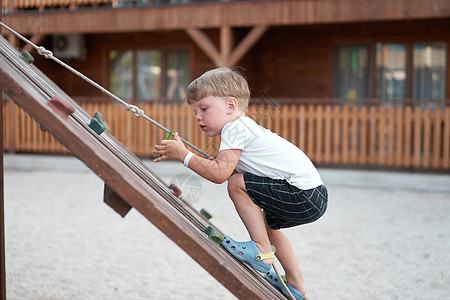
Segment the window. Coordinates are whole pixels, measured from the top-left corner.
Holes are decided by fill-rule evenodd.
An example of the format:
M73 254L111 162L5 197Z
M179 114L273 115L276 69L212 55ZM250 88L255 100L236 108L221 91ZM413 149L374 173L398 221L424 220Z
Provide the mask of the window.
M132 51L111 51L109 54L109 59L111 67L111 71L109 77L109 86L112 93L121 98L131 98L133 93L132 92Z
M447 46L445 42L436 41L428 42L390 43L379 42L374 44L361 45L361 44L340 45L335 48L334 75L334 98L354 99L374 98L387 100L394 99L441 100L445 99L446 90L447 56ZM370 54L374 50L373 60ZM418 104L425 101L414 101ZM397 101L398 104L403 104Z
M335 97L348 99L367 98L369 95L369 88L368 84L369 74L369 46L341 46L337 48L337 64L335 76L336 80L335 93Z
M185 98L185 90L189 82L189 53L187 49L147 49L145 50L114 50L110 51L109 56L110 71L109 78L109 87L112 92L120 98L135 99L139 102L164 99L167 100L179 100Z
M140 99L158 98L162 95L161 90L161 56L160 51L156 50L137 50L136 67L137 98Z
M182 50L176 49L167 51L166 56L166 65L167 71L165 77L166 86L165 89L165 94L168 99L185 99L186 96L185 91L189 83L189 59L188 52Z
M376 98L389 99L405 99L407 95L407 46L404 44L381 43L376 43L376 67L375 71L376 73Z
M441 99L445 99L446 64L446 46L445 42L420 42L414 43L413 52L413 93L412 97L415 99L430 99L434 100Z

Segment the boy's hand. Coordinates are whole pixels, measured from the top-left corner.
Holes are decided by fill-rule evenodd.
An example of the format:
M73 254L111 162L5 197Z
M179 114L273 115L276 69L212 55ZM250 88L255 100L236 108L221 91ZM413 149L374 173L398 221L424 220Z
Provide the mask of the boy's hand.
M155 149L153 152L153 154L160 156L153 160L157 162L169 159L177 160L183 162L185 157L189 152L182 141L179 137L178 133L176 132L173 137L173 140L162 140L159 145L155 145Z

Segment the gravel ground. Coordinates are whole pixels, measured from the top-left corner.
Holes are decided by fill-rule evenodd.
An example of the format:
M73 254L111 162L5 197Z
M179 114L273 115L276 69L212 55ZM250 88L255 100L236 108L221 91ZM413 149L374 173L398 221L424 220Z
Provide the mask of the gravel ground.
M146 219L134 209L123 219L103 202L103 182L77 159L69 157L6 154L4 158L7 299L230 299L236 298ZM416 298L437 299L450 299L450 174L425 174L394 172L318 169L330 191L329 208L324 217L312 224L285 230L295 249L307 286L309 299L409 299ZM248 237L227 195L225 184L217 185L201 180L177 162L164 162L157 164L146 161L150 169L169 182L176 181L198 209L205 208L214 216L211 221L223 231L241 241Z

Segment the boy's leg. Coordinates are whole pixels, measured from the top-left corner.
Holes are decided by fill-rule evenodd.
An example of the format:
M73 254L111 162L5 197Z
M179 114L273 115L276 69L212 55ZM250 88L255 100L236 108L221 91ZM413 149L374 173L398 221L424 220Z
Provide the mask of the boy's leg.
M243 176L242 174L234 174L228 181L228 193L233 202L237 212L244 224L251 238L255 242L260 253L261 254L272 252L271 246L266 228L266 223L264 215L262 212L260 207L256 205L247 193ZM273 259L268 259L263 261L270 265L273 263Z
M244 179L242 174L234 174L228 181L228 191L230 196L240 217L247 229L251 237L255 242L261 254L270 252L272 243L276 248L276 255L283 267L286 273L286 278L291 286L295 288L306 295L306 290L301 272L293 249L287 237L279 230L273 230L268 226L264 215L259 206L255 204L248 194L245 185ZM264 260L268 264L272 264L274 260Z
M273 230L269 228L266 223L268 235L271 243L276 247L276 256L280 262L283 268L286 273L286 278L290 285L305 295L306 291L303 278L295 254L291 245L284 233L279 230Z

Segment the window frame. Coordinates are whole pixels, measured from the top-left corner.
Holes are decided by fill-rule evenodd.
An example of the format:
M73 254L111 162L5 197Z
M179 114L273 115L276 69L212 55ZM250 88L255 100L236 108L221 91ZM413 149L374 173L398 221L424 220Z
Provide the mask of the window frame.
M413 63L414 45L417 43L425 43L444 42L446 45L446 52L447 62L450 60L450 45L449 41L441 38L431 39L416 39L412 40L396 39L388 39L373 40L369 41L365 40L361 41L357 40L353 41L338 41L334 43L333 48L332 79L332 98L338 98L338 80L339 72L338 67L339 49L345 47L356 47L367 46L369 50L368 55L368 80L367 84L369 97L375 100L384 100L381 98L377 98L376 95L376 71L376 46L378 43L385 44L402 44L406 45L406 98L401 100L413 99ZM444 99L446 99L450 89L449 83L450 81L450 65L447 64L445 73L447 77L445 81ZM415 99L415 101L426 101L429 99ZM346 98L340 98L347 100Z
M332 85L332 89L333 97L337 99L338 91L338 84L339 70L338 65L339 53L339 49L346 47L367 47L368 51L368 57L367 68L368 78L366 78L367 94L369 98L373 97L374 90L373 85L374 80L373 78L375 73L374 68L375 59L374 54L374 41L346 41L344 42L335 42L333 50L333 57L332 76L333 80ZM350 100L345 98L339 98L343 99ZM363 99L362 97L358 99Z
M167 65L166 60L168 52L172 50L185 50L188 54L188 58L189 70L187 70L189 78L191 72L192 66L191 47L187 46L170 46L168 47L146 48L127 48L121 47L115 48L111 48L107 50L107 72L106 77L108 89L110 90L112 89L110 80L110 76L113 68L110 62L109 57L109 53L112 51L132 51L132 68L131 66L132 78L131 82L132 84L132 96L128 100L134 104L138 103L155 102L169 102L177 103L184 100L176 98L171 99L167 99L166 90L166 86L167 82L166 78L167 70ZM162 94L154 98L138 98L137 87L137 78L136 74L137 70L137 52L144 50L156 50L160 52L161 82L160 90Z

